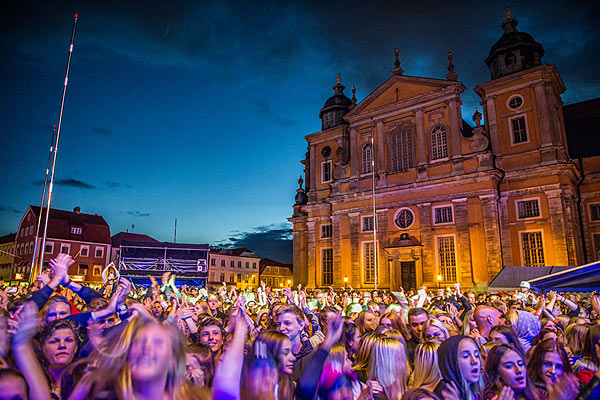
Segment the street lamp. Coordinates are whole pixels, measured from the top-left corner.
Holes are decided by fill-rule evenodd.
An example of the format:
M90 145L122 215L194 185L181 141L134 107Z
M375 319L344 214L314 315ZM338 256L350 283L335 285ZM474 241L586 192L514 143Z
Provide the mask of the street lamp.
M348 281L348 277L346 274L344 277L344 288L346 288Z
M438 286L439 288L443 279L443 276L440 274L438 274L437 277L438 282Z
M291 286L292 281L288 279L287 282L288 286L292 287Z

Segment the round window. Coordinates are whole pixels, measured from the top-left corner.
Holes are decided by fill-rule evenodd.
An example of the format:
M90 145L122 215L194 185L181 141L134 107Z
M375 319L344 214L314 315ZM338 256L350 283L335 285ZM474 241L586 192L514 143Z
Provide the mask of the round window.
M397 226L402 229L405 229L409 227L413 224L414 220L414 216L411 210L409 209L401 209L396 215L394 221L396 225Z
M517 95L510 98L509 97L508 104L507 102L509 108L515 110L520 108L523 104L523 98L520 96Z

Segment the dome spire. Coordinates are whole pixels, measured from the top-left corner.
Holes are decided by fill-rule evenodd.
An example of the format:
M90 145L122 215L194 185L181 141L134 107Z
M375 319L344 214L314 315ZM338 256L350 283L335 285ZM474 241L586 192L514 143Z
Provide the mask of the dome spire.
M508 6L506 6L505 13L505 20L503 21L501 25L503 29L505 34L508 34L513 32L517 32L517 28L518 22L517 20L512 18L511 16L511 12Z
M397 47L395 50L395 60L394 64L395 68L392 71L394 75L402 75L404 71L400 66L399 55L399 50Z
M351 99L353 104L356 104L357 100L355 95L356 89L354 85L352 87L352 99Z
M455 68L453 64L453 57L452 52L448 52L448 71L449 71L446 75L447 80L456 81L458 77L457 73L455 72Z

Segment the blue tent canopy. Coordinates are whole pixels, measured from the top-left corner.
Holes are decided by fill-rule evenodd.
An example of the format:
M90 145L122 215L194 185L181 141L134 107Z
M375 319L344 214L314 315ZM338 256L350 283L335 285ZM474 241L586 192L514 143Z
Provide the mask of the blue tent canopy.
M600 289L600 261L588 264L571 268L545 276L538 277L529 281L532 288L542 291L554 290L563 291L579 291L583 292L596 290Z

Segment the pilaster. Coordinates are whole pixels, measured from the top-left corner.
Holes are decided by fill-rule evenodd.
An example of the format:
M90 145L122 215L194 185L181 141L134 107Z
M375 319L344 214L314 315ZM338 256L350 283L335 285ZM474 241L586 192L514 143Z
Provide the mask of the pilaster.
M343 286L342 269L342 264L341 243L342 239L341 234L340 220L341 216L339 215L332 215L332 228L333 258L333 285L337 287L339 286Z
M360 228L359 213L349 213L348 215L350 219L350 232L351 254L351 268L350 283L353 287L358 288L362 285L361 279L360 266Z
M315 229L316 221L307 221L308 235L308 249L307 272L307 287L311 288L315 288L316 284L317 264L316 238L315 235L316 234Z
M377 216L377 222L378 260L378 287L390 287L390 275L387 252L384 248L388 246L388 209L376 210Z
M416 123L417 145L417 165L419 166L427 164L426 153L426 142L424 130L424 114L423 109L418 109L416 112Z
M460 282L467 285L474 283L472 272L471 245L467 211L467 198L462 198L460 199L453 199L456 229L457 229L457 251L458 261L457 266L459 269L457 279L460 279Z
M502 252L502 259L503 265L514 265L512 257L512 248L509 225L508 210L508 201L507 197L501 197L499 202L500 222L500 240Z
M376 141L375 146L377 157L376 168L376 172L379 173L385 172L385 156L384 152L385 148L384 137L384 125L382 120L378 120L376 124Z
M480 197L482 208L485 241L486 249L487 271L488 274L489 282L499 273L502 268L500 237L498 224L497 199L497 195L488 195Z
M569 261L565 228L564 211L562 201L563 192L559 189L545 192L548 202L552 235L552 245L555 257L555 261L554 265L561 266L565 266L569 265Z
M423 269L422 274L423 278L423 282L426 282L430 284L434 283L435 261L434 252L435 250L433 240L431 212L431 203L422 203L418 205L420 217L421 244L423 245L422 261Z

